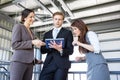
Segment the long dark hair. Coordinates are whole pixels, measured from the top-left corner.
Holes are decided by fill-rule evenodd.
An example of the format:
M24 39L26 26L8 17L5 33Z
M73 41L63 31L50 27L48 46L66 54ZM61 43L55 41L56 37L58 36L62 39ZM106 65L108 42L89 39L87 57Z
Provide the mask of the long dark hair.
M30 9L27 9L27 8L23 10L21 14L21 22L24 23L26 21L24 20L32 11L34 14L34 11Z
M81 32L80 36L78 36L78 41L82 43L88 44L86 41L85 37L88 30L87 25L80 19L76 19L78 20L73 21L71 25L73 27L77 27ZM79 47L79 51L84 53L87 52L88 52L88 50L80 46Z

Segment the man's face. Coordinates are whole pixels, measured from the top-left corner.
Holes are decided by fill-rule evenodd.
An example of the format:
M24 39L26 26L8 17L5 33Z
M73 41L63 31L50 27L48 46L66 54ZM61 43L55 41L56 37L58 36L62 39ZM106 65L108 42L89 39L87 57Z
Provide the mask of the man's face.
M55 15L53 18L53 22L55 27L58 28L62 26L64 19L63 21L63 16L61 15Z

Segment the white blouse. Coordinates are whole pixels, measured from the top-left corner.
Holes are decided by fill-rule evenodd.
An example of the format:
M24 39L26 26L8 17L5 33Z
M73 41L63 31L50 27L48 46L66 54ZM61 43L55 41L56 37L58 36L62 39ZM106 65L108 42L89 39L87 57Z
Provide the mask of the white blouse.
M99 53L100 51L100 44L96 33L92 31L88 31L87 33L87 37L91 45L92 45L94 49L94 53Z

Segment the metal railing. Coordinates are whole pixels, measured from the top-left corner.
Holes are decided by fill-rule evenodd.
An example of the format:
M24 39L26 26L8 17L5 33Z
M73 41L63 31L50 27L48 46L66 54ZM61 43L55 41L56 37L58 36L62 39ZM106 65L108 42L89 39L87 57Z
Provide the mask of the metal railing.
M8 67L5 66L9 66L10 63L7 63L1 62L0 67L0 80L9 80L10 79ZM83 78L83 76L86 76L86 71L69 71L68 74L68 79L66 80L86 80L81 78ZM120 80L120 71L110 71L110 76L113 77L115 78L110 80ZM39 74L40 74L40 70L35 71L34 69L33 74L33 80L38 80ZM109 58L111 59L106 59L108 63L120 62L120 58ZM85 63L85 61L77 62L72 61L72 64L77 63ZM37 66L36 64L35 68ZM69 77L70 74L70 79ZM76 77L77 75L77 79Z
M10 79L9 72L7 68L9 65L9 63L6 64L5 62L1 61L0 64L0 80L9 80Z

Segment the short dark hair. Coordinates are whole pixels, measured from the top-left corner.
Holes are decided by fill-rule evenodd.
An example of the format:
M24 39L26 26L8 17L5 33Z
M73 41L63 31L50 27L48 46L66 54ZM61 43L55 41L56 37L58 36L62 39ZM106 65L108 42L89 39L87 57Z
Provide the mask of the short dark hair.
M23 24L25 20L24 20L29 14L29 13L33 12L34 14L34 11L30 9L27 9L27 8L23 10L21 14L21 21Z
M56 12L53 14L53 18L55 15L59 15L63 16L63 20L64 20L64 16L65 17L63 13L61 12Z

